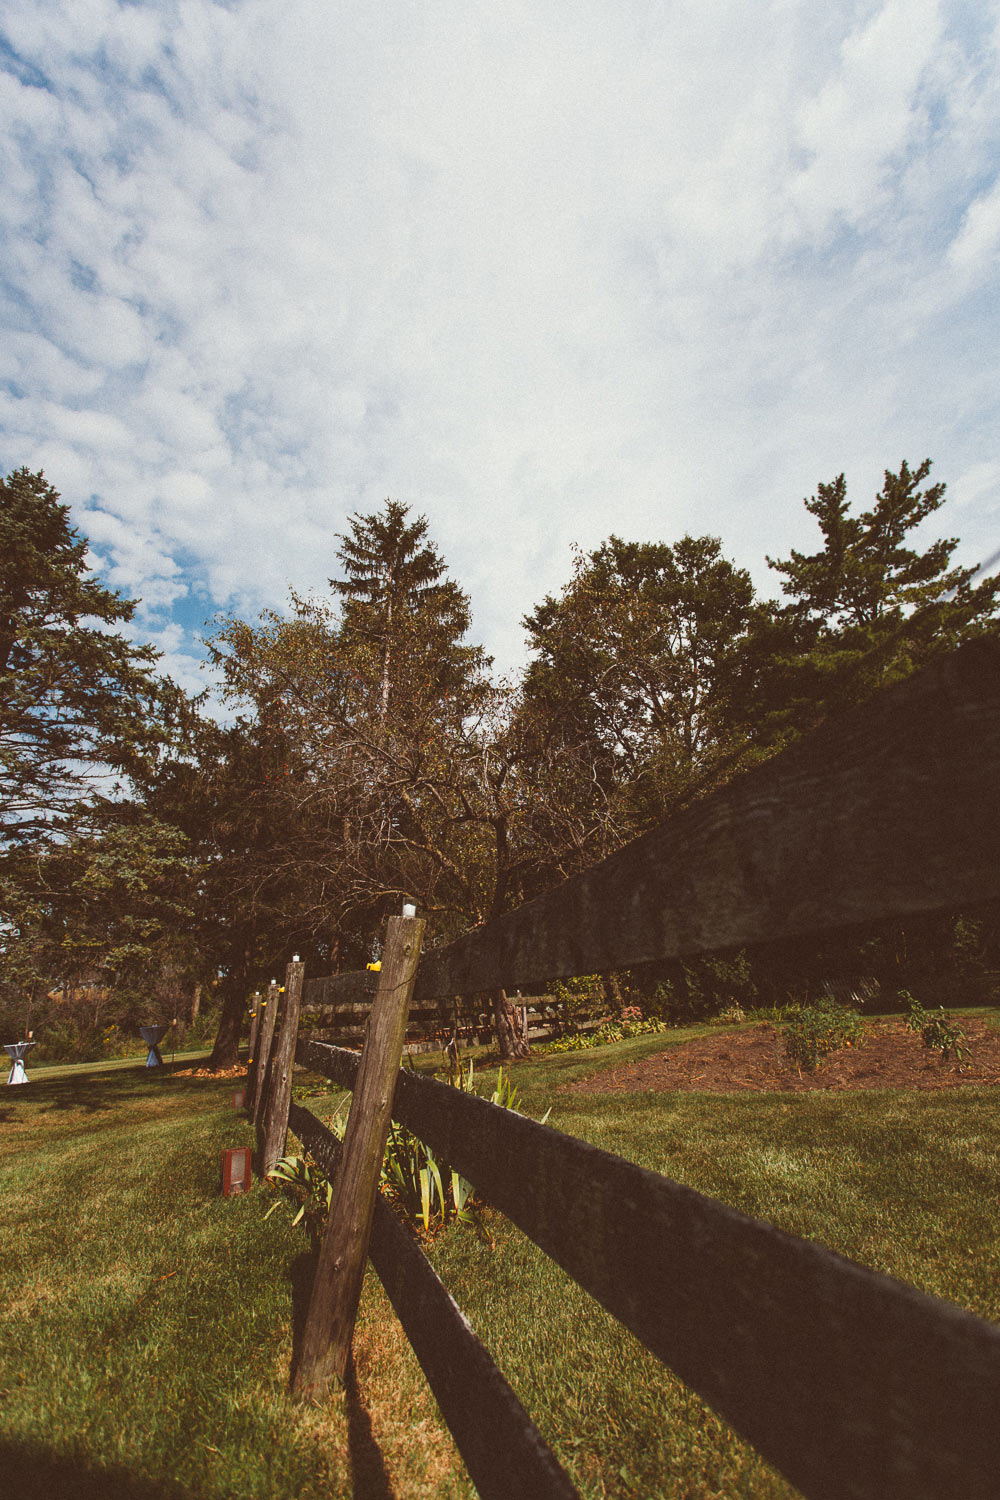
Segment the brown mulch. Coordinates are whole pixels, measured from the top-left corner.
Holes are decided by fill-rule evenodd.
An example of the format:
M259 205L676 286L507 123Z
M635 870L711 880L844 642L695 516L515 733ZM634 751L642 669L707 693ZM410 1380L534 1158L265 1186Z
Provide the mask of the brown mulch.
M625 1064L562 1087L563 1092L685 1091L710 1092L896 1089L936 1089L1000 1083L1000 1032L980 1019L962 1019L959 1023L966 1036L964 1046L968 1053L961 1070L952 1056L944 1060L938 1051L925 1047L921 1039L896 1020L866 1023L866 1040L862 1046L831 1053L814 1074L800 1072L785 1056L780 1031L768 1024L703 1037L630 1064Z
M245 1078L247 1074L247 1066L245 1062L226 1069L215 1070L205 1067L178 1070L174 1075L176 1077L226 1079Z

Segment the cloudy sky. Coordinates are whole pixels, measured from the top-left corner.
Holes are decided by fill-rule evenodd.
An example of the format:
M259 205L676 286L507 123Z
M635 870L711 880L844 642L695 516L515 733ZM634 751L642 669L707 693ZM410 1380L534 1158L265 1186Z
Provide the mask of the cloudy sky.
M1000 8L983 0L541 0L472 5L451 0L7 0L0 52L0 217L6 242L0 267L0 465L43 469L69 503L106 580L143 600L141 624L182 680L194 682L203 622L219 609L249 614L327 582L347 515L397 497L424 514L454 574L472 595L477 633L507 669L522 659L521 614L568 578L573 542L590 549L609 534L671 541L687 530L720 534L727 552L773 592L763 557L814 543L802 498L843 470L856 503L869 505L885 468L931 456L951 499L935 529L962 536L961 559L976 562L1000 547L1000 301Z

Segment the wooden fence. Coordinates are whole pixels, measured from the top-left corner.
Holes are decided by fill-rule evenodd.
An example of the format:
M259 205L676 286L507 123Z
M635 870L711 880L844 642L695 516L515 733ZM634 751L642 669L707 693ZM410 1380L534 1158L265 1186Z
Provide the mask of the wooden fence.
M1000 1328L596 1148L437 1082L399 1071L383 1090L394 1118L420 1136L739 1431L810 1500L986 1500L1000 1491ZM418 1002L790 937L834 932L857 922L967 907L1000 897L1000 645L975 642L843 717L565 885L422 960L414 982ZM378 1200L368 1248L481 1495L568 1496L573 1487L430 1266ZM340 1183L349 1152L306 1110L285 1104L271 1124L271 1151L285 1121ZM320 1042L299 1041L296 1060L350 1088L356 1083L358 1055ZM325 997L364 1004L370 975L344 975L323 981ZM295 1033L300 978L291 966L276 1058ZM280 1061L274 1075L277 1090L287 1069Z
M411 1006L407 1023L405 1053L415 1053L442 1048L454 1037L459 1045L473 1045L492 1038L492 1020L488 1008L477 1001L460 1005L451 999ZM335 995L325 998L333 987L330 977L306 980L301 1012L304 1019L302 1027L314 1039L328 1041L347 1046L360 1046L364 1039L366 1025L376 987L375 974L370 974L371 997L366 1001L338 1001ZM517 1022L527 1037L540 1039L560 1035L567 1027L566 1006L550 996L535 996L525 999L515 995L510 998ZM585 1022L578 1029L585 1029L593 1023Z

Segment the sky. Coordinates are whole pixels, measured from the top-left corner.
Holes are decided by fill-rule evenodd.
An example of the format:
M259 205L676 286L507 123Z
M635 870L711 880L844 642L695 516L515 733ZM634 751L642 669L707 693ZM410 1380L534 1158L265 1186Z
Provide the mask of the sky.
M141 601L135 630L164 650L167 670L196 689L206 620L286 606L289 590L326 592L347 518L397 498L424 516L452 574L471 595L475 634L507 672L524 662L523 614L569 579L574 544L589 551L611 534L658 542L710 531L768 594L777 590L764 559L820 542L801 501L843 471L856 506L868 508L887 469L929 456L950 497L927 534L960 536L959 560L976 563L1000 548L1000 296L1000 6L981 0L600 0L460 4L449 0L5 0L0 56L0 466L42 469L67 502L104 581Z

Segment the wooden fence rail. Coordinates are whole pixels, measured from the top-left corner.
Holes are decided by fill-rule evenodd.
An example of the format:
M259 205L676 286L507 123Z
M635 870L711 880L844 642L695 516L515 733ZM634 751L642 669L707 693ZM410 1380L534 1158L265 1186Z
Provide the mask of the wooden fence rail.
M397 1082L392 1116L424 1140L632 1332L810 1498L870 1497L876 1500L986 1500L1000 1491L1000 1329L941 1301L583 1142L441 1083L401 1070ZM355 1054L320 1043L300 1042L297 1061L350 1089L357 1069Z
M418 1359L480 1496L487 1500L510 1500L517 1495L537 1500L572 1500L576 1491L431 1264L381 1195L376 1201L369 1255ZM340 1163L341 1142L306 1109L293 1103L288 1124L333 1181Z
M401 1071L395 1083L392 1116L423 1139L748 1439L811 1500L987 1500L1000 1492L1000 1328L585 1143L459 1091ZM701 953L806 934L826 934L863 921L974 905L1000 895L1000 643L971 644L849 714L549 894L425 957L416 976L415 1003ZM303 1039L297 1061L352 1088L359 1058L345 1050ZM327 978L305 996L329 1005L367 1000L369 974ZM489 1418L461 1404L461 1381L444 1414L483 1442ZM448 1375L414 1314L415 1346L440 1385ZM377 1250L405 1308L405 1281L390 1253ZM296 1109L297 1134L317 1142L316 1128ZM510 1483L507 1494L566 1493Z
M823 932L879 919L975 904L1000 896L1000 642L977 640L860 706L646 834L608 859L531 902L423 957L414 997L415 1006L443 996L468 995L500 987L524 989L554 978L606 972L664 958L684 957ZM367 975L352 972L311 982L308 999L365 1001Z

